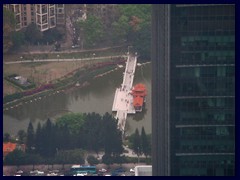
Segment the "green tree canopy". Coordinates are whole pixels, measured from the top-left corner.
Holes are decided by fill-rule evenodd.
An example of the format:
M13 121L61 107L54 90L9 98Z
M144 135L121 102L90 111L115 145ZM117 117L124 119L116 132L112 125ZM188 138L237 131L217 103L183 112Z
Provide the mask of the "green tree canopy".
M139 59L150 59L151 37L151 23L149 22L145 22L147 23L143 23L141 28L133 34L134 39L132 43L133 47L134 47L140 56L141 58Z
M20 31L15 31L11 33L11 39L13 43L13 47L15 48L19 48L20 46L24 44L25 40L25 36L24 32Z
M20 130L19 129L18 134L19 143L26 143L27 134L24 130Z
M69 163L73 163L71 161L71 153L70 155L71 151L62 150L58 152L55 157L56 163L58 163L62 164L62 169L64 169L64 165Z
M39 122L37 126L37 128L35 138L35 142L36 152L40 153L41 154L43 146L43 142L41 141L43 141L42 128L40 122Z
M6 155L4 162L7 165L15 165L19 166L20 165L25 164L25 153L20 150L15 150Z
M43 36L42 32L38 29L36 24L32 23L33 24L28 25L25 32L25 37L26 41L27 41L32 44L35 44L41 41L42 40L42 36Z
M78 164L84 164L85 162L85 156L86 152L84 150L80 149L76 149L72 150L68 150L69 154L68 152L69 156L69 160L71 163Z
M121 42L127 40L129 31L130 31L129 21L129 17L125 16L127 15L122 15L118 20L118 21L113 22L112 25L113 32L112 35L112 40L116 43Z
M101 128L103 127L102 122L102 118L99 114L95 113L90 113L86 115L85 118L83 129L84 136L86 141L86 146L88 150L94 150L97 154L98 152L102 146L103 143L102 136Z
M147 157L149 154L150 156L150 142L145 132L144 126L143 128L142 126L141 135L141 147L143 154Z
M84 120L84 115L79 113L69 113L65 115L64 115L61 117L57 119L56 124L59 127L64 127L66 126L68 128L71 135L78 135L82 126L83 126Z
M88 163L91 165L95 165L99 163L98 159L92 155L89 155L87 158Z
M4 133L3 140L3 142L9 142L10 140L10 134L8 133Z
M109 166L109 165L113 163L114 159L111 155L107 154L104 154L102 158L102 162L107 165Z
M55 42L56 41L57 41L61 40L63 35L62 34L59 30L56 29L58 28L54 28L50 29L46 31L43 32L43 36L42 41L43 43L47 43L51 44Z
M77 23L77 29L81 30L82 28L83 32L82 38L84 39L84 43L86 47L92 47L101 41L104 36L104 28L102 23L100 19L100 18L97 17L92 15L89 15L87 19L85 21L81 21Z
M34 129L32 124L30 120L27 131L27 135L26 144L27 152L32 152L34 148L35 144L35 140L34 137L35 139Z
M11 47L13 43L12 44L11 34L14 30L15 26L15 21L14 14L10 11L4 7L3 8L3 51L4 53L8 51Z
M42 155L46 157L50 157L54 156L54 155L56 152L56 148L55 133L55 129L54 125L49 118L44 126L43 125L42 132L42 141L41 139L42 145Z
M138 157L140 155L142 150L141 147L141 140L138 129L136 129L135 132L134 136L132 137L134 137L133 140L133 147L132 145L133 149L133 150L137 155Z
M116 156L121 154L123 152L122 141L122 134L120 130L119 130L117 126L117 122L115 118L110 115L109 113L105 113L103 117L103 123L104 125L102 130L103 132L103 136L104 144L105 154Z
M151 31L151 5L149 4L122 4L124 5L119 5L120 13L119 19L112 23L112 38L114 42L120 42L123 40L127 40L127 43L133 45L136 50L140 56L142 58L146 59L146 58L150 59L150 53Z

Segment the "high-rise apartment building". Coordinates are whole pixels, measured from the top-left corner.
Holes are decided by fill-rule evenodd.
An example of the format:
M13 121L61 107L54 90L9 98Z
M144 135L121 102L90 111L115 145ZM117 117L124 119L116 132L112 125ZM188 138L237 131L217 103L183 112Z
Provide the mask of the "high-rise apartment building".
M36 23L41 32L51 28L56 27L56 22L55 5L53 4L36 4Z
M152 151L153 175L172 175L177 176L181 175L190 176L212 176L235 175L235 5L229 4L207 4L155 5L153 6L152 23L152 66L153 70L152 81L153 86L152 89L152 129Z
M55 4L56 6L56 25L59 26L63 26L65 27L66 20L65 13L65 5L63 4Z
M16 30L20 30L25 27L32 23L35 23L40 31L45 31L52 28L60 26L65 26L65 11L64 4L4 4L4 7L8 9L13 12L15 16L16 24L15 28Z

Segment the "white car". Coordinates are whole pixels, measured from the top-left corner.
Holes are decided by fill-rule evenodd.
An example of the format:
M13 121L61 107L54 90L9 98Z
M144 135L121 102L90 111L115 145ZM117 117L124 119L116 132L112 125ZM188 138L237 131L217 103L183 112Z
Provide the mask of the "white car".
M22 170L18 170L16 173L21 174L24 172Z
M53 172L52 173L48 173L47 176L57 176L58 174Z
M44 175L44 172L43 171L35 170L34 171L30 171L30 174L43 175Z
M107 170L103 168L98 171L100 172L104 172L102 173L107 172Z
M129 171L134 173L136 171L133 169L129 169L131 170Z
M76 176L87 176L87 173L77 173Z

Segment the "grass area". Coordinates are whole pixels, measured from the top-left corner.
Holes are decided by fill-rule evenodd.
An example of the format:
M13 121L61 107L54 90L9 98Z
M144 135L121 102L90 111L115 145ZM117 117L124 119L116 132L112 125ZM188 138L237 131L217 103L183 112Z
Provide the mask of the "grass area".
M3 64L3 92L3 96L19 92L19 89L8 83L4 79L7 76L11 74L17 74L21 76L25 77L36 84L36 86L61 79L65 77L65 75L74 71L77 69L85 67L99 62L103 62L110 61L103 59L100 60L94 59L87 61L58 62L39 62L19 64ZM68 58L66 59L77 58L86 58L93 57L93 52L95 55L94 57L106 56L123 55L127 52L127 47L114 47L114 48L95 50L87 50L80 52L55 52L44 53L34 54L20 54L15 53L11 54L3 54L3 61L12 61L28 59L54 59L58 58L57 55L59 55L59 59Z
M34 91L38 90L37 88L41 88L45 85L50 83L53 84L54 89L57 90L67 87L72 87L78 82L83 85L88 82L96 76L104 73L115 68L117 63L123 62L122 60L117 58L116 60L112 59L113 60L93 60L88 62L84 62L84 65L81 61L65 62L42 63L31 65L35 63L28 63L28 65L22 64L7 64L9 65L4 64L4 77L7 77L11 74L17 74L27 78L36 84L36 89L32 90ZM13 101L17 99L21 100L26 98L24 94L18 91L14 91L14 93L10 93L15 85L9 86L9 82L8 86L4 86L4 92L3 97L5 103ZM103 64L98 62L107 62L107 64ZM5 81L6 78L4 78L4 84L7 84Z
M54 91L66 88L67 87L71 87L75 85L77 81L81 83L81 84L85 84L85 83L90 81L97 75L107 71L116 67L116 65L109 65L111 66L102 67L98 69L95 69L94 66L90 67L89 66L86 70L85 68L80 69L74 73L71 73L71 75L69 75L61 80L59 79L52 83L54 87ZM20 92L21 93L16 93L6 96L3 98L3 102L5 103L12 102L9 104L5 104L4 107L5 108L9 106L17 103L20 101L25 101L46 93L53 91L53 89L49 89L51 90L44 91L31 95L27 96Z

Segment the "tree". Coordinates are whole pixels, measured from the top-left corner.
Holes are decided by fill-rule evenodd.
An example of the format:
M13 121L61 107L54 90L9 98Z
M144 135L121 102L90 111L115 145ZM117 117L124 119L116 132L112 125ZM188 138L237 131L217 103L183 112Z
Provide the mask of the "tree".
M113 148L113 154L116 158L116 156L120 156L120 154L122 154L124 149L123 148L122 143L123 145L122 140L122 133L116 126L115 138Z
M105 153L102 158L102 162L107 165L108 165L108 167L109 169L109 165L113 163L113 157L110 155Z
M62 169L64 169L64 165L68 163L84 164L85 162L84 157L86 152L84 150L80 149L75 149L73 150L62 150L57 153L55 157L57 163L63 164L62 165Z
M25 32L25 37L26 41L27 41L32 44L35 44L41 41L42 37L43 36L41 31L37 28L37 25L32 23L33 24L28 25Z
M99 114L93 113L90 114L90 113L85 116L84 126L83 124L84 139L86 139L86 148L89 150L93 150L98 154L99 151L102 147L103 143L101 131L102 123L102 118Z
M125 160L125 156L121 156L119 155L115 157L115 163L118 163L121 167L122 165L123 164Z
M127 40L127 36L130 30L130 27L128 21L129 23L129 18L127 16L123 15L118 19L118 21L113 22L112 25L112 30L113 28L112 33L113 31L112 36L112 40L116 43L121 42L123 40Z
M3 10L3 52L6 53L11 47L13 43L12 44L11 34L14 30L15 22L15 20L13 12L10 11L4 7Z
M8 133L4 133L3 142L9 142L10 140L10 134Z
M136 129L135 132L133 140L133 151L137 154L138 158L141 153L141 140L138 129Z
M69 152L69 161L76 164L84 164L85 162L85 157L84 159L86 152L84 150L80 149L73 149L75 150L71 150L67 151Z
M56 120L56 123L58 127L62 127L66 126L69 130L69 132L72 136L73 135L77 136L78 135L80 130L83 125L84 121L84 117L83 114L75 113L69 113L65 115L64 115Z
M150 59L150 55L151 39L151 23L149 22L142 24L141 28L138 28L140 29L133 34L134 39L132 43L132 44L138 53L140 55L141 59Z
M125 5L119 5L120 13L119 19L112 23L112 29L113 33L112 34L114 43L115 42L119 42L123 39L127 40L128 44L129 44L133 45L142 58L150 58L150 54L151 28L151 5L147 4L133 4L129 5L123 4Z
M27 133L23 130L19 130L18 133L18 134L19 143L23 143L22 144L26 142Z
M42 159L40 155L36 154L25 154L24 160L25 164L31 164L32 166L32 170L36 169L35 168L35 165L38 164L40 164L42 161Z
M42 154L43 140L42 132L42 128L40 122L39 122L37 126L37 128L35 138L35 142L36 152Z
M92 15L89 15L87 19L84 21L80 21L82 22L77 23L77 27L78 31L83 30L83 33L81 39L84 39L84 42L85 46L89 47L93 47L97 43L101 42L101 41L104 36L103 24L102 23L100 19L100 18L97 17Z
M54 44L55 48L54 46L55 50L55 51L59 51L61 47L61 46L60 42L56 41Z
M34 135L35 137L34 130L33 126L30 120L27 131L27 137L26 144L27 152L32 152L34 148L34 144L35 146L34 141L35 143L34 138L35 138Z
M53 44L51 43L58 41L62 39L62 35L58 29L57 28L53 28L51 29L50 29L46 31L43 32L43 37L42 41L45 43Z
M150 143L148 138L145 132L144 126L143 128L142 126L141 137L141 145L142 149L141 147L143 153L146 157L146 159L149 154L150 156Z
M6 165L16 165L18 169L20 167L18 166L25 164L25 153L20 150L17 150L17 149L13 151L6 155L5 159L4 161Z
M63 149L61 150L66 150L70 148L71 142L70 144L71 140L71 139L69 131L67 127L68 126L60 127L56 125L55 130L55 140L56 148L58 148L58 150Z
M70 156L69 151L65 151L61 150L63 151L59 151L55 157L57 163L62 164L62 169L64 169L64 165L68 163L71 163L69 157L70 159Z
M18 48L22 45L24 44L25 40L25 34L21 31L14 31L13 33L12 31L11 37L12 43L13 41L13 46L14 48Z
M110 155L116 156L122 153L123 152L121 132L120 131L117 127L117 123L116 119L112 117L109 113L105 113L103 117L103 123L104 125L102 131L104 143L105 154Z
M54 126L49 118L43 128L42 133L42 138L43 136L42 143L42 155L46 157L49 157L54 156L54 155L56 151L56 146L54 134Z
M99 163L98 159L92 155L89 155L87 158L88 163L92 166L93 165L95 165Z

